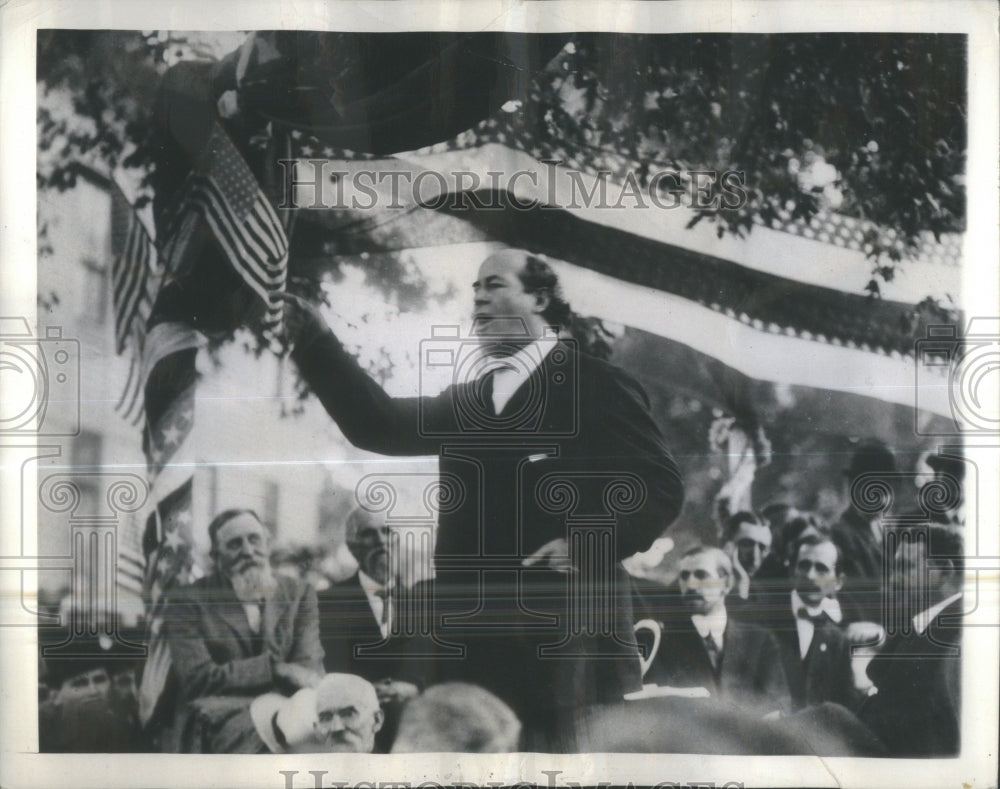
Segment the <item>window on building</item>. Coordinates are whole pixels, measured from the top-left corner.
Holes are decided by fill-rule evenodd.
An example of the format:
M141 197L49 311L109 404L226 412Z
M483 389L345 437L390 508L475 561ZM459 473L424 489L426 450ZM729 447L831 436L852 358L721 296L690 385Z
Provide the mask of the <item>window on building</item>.
M100 434L89 431L83 431L73 441L71 451L71 461L76 482L81 494L81 502L77 509L77 514L84 515L91 515L100 514L101 505L99 501L98 478L90 475L100 470L102 454L102 438Z

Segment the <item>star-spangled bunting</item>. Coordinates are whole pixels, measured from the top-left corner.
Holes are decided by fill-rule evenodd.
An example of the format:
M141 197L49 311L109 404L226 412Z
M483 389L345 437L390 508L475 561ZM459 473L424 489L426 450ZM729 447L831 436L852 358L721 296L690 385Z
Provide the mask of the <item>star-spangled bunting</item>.
M192 552L193 463L194 455L190 439L194 428L194 400L197 377L196 356L204 338L189 327L179 323L159 323L151 330L147 339L146 361L149 367L145 386L146 420L143 443L154 507L147 519L143 541L146 564L144 588L150 625L149 654L140 689L140 716L144 724L150 721L166 683L171 664L168 647L160 633L166 595L175 586L190 582L194 568Z

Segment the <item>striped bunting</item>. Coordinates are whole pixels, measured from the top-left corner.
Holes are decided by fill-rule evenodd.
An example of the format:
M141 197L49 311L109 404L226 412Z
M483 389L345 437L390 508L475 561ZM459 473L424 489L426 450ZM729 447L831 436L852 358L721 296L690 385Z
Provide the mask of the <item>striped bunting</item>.
M300 219L323 225L336 238L340 255L372 254L389 250L487 242L526 247L547 256L565 270L564 289L581 314L624 323L688 346L753 379L863 395L913 407L916 370L914 342L927 333L928 320L915 312L915 304L930 294L960 293L960 238L927 239L915 259L904 261L894 280L882 287L883 298L872 299L863 292L873 266L847 225L824 216L814 220L839 228L829 237L789 227L756 227L744 240L718 234L710 222L690 223L696 212L683 204L671 209L587 206L578 195L591 193L606 179L611 206L622 191L617 173L602 175L590 172L580 159L553 166L550 157L563 155L536 142L529 151L506 132L464 134L452 143L380 160L317 147L301 136L296 140L301 157L343 156L329 162L328 171L339 173L335 188L324 188L322 203L340 203L331 210L299 212ZM920 408L950 417L946 386L928 387ZM428 172L419 195L405 189L391 191L392 179L377 176L394 171L414 181ZM315 198L307 185L297 201L308 206ZM300 183L311 184L309 169L297 174ZM534 173L536 178L510 178L515 173ZM356 193L361 207L351 208Z

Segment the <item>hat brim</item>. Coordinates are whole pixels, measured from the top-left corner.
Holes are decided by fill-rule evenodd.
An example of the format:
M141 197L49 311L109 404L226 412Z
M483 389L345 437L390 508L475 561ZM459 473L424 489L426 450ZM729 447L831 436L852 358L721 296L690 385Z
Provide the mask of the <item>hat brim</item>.
M286 749L280 746L274 733L272 720L276 714L289 700L285 697L276 693L270 693L256 697L250 704L250 715L256 731L269 750L273 753L287 753Z
M926 464L935 470L956 472L956 474L964 472L964 461L958 457L950 456L943 456L934 454L927 457Z

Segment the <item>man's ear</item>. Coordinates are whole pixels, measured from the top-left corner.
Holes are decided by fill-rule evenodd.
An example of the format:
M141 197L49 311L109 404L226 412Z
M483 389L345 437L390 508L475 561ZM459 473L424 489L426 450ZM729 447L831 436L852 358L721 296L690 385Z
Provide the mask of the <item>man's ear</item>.
M532 294L535 300L535 312L539 314L543 313L549 306L551 302L551 294L545 290L539 290Z
M374 720L373 731L376 732L380 731L383 725L384 721L384 713L381 708L380 708L375 711L374 716Z
M962 585L962 580L958 575L953 560L946 558L934 559L943 580L948 584L960 589Z

